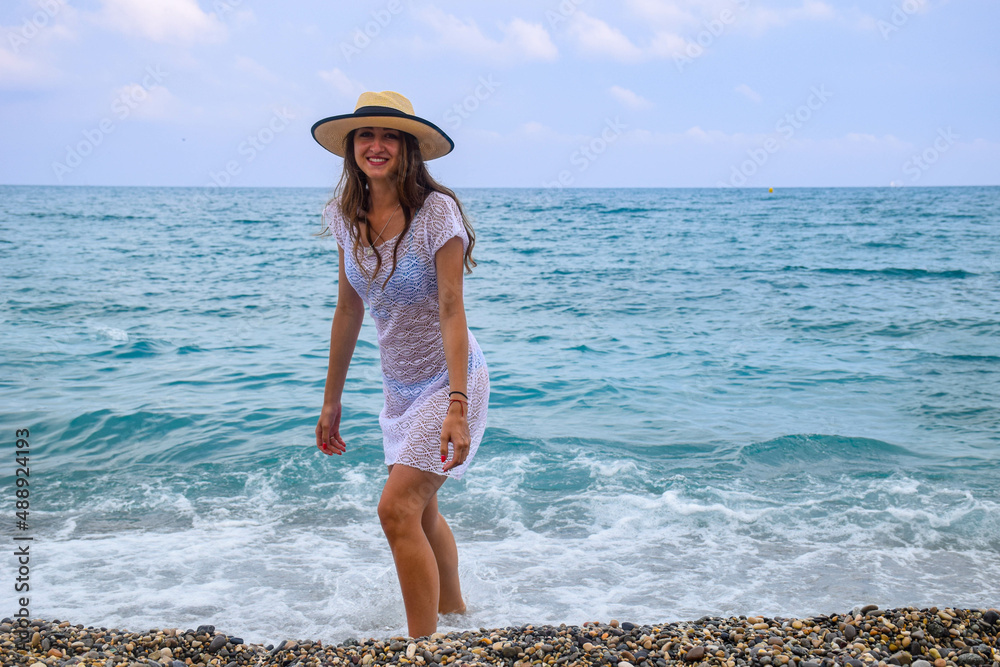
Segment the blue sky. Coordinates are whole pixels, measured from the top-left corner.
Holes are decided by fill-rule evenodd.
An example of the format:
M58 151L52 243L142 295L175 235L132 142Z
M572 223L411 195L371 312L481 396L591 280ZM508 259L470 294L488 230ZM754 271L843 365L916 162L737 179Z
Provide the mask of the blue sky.
M333 186L341 163L312 140L309 127L321 117L352 111L363 90L397 90L411 99L418 114L436 123L456 140L455 152L430 164L436 177L452 187L910 186L1000 184L1000 40L1000 4L993 0L874 0L858 4L816 0L624 0L615 3L590 0L477 2L402 0L352 2L219 0L4 0L0 13L0 184L237 186Z

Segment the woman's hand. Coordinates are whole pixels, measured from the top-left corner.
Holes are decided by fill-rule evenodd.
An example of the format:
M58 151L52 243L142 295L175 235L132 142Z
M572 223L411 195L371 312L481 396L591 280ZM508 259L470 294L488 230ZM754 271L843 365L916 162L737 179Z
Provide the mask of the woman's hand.
M342 455L346 450L346 444L340 435L339 428L342 410L341 403L324 403L318 423L315 430L317 447L324 453L328 455L335 453Z
M447 460L449 440L454 446L454 455L451 461L446 462L443 468L443 473L464 463L469 454L471 439L468 421L463 412L464 405L459 403L451 403L447 414L444 420L441 435L441 454L443 463Z

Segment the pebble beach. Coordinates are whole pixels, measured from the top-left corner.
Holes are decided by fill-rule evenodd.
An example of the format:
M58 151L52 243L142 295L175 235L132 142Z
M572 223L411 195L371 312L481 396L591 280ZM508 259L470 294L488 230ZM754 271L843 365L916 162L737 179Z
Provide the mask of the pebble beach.
M2 664L47 667L78 665L86 667L202 667L368 665L398 664L485 665L520 667L531 665L612 665L618 667L665 667L672 665L810 667L1000 667L1000 614L996 609L912 608L881 609L871 604L848 612L794 619L757 616L703 617L695 621L642 625L614 620L573 625L535 625L434 634L426 637L350 638L337 645L315 640L286 639L275 645L249 644L208 624L192 629L169 629L129 632L56 620L32 620L26 633L9 617L0 622Z

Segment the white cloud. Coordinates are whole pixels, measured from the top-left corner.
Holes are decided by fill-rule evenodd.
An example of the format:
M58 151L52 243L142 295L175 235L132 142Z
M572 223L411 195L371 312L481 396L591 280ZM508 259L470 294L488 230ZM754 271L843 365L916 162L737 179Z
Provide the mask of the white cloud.
M244 56L237 56L235 64L236 68L253 75L262 81L273 84L281 82L281 78L272 73L272 72L251 58Z
M773 27L784 27L798 21L813 20L831 20L837 17L835 10L831 6L820 0L804 0L800 6L774 9L763 6L751 7L745 17L737 20L737 26L745 27L755 34L760 34Z
M698 18L691 8L681 7L686 3L695 10L700 6L711 5L711 2L704 1L696 3L692 2L685 3L674 0L628 0L626 4L633 14L661 29L675 30L689 29L698 25Z
M774 8L752 4L748 6L728 0L628 0L628 7L650 30L650 35L630 36L612 24L578 9L569 15L566 33L582 55L627 63L682 57L703 31L715 40L730 30L742 30L757 34L773 27L782 27L797 21L835 19L837 12L823 0L802 0L799 6ZM501 42L486 36L472 19L464 20L434 7L427 7L416 13L417 18L434 29L438 36L436 44L452 50L499 60L551 60L557 58L558 52L545 27L516 18L499 29L505 34Z
M353 102L357 100L361 93L367 90L362 84L349 78L344 72L337 68L324 71L319 71L318 75L332 87L337 93Z
M747 84L743 83L734 88L735 91L741 94L754 103L758 103L762 101L761 95L755 91Z
M614 85L608 90L615 98L626 106L633 109L642 110L652 108L653 104L650 101L630 90L620 86Z
M878 31L885 38L906 25L913 16L927 14L932 8L930 0L909 0L904 3L896 3L889 7L883 8L878 15L867 14L856 8L851 13L852 24L855 28L865 31Z
M141 37L155 42L187 44L198 42L222 42L228 34L225 25L214 15L203 12L195 0L103 0L103 10L95 17L99 24L131 36Z
M825 141L832 151L841 151L855 154L859 148L867 147L887 151L904 151L914 150L916 146L891 134L885 134L880 137L869 133L855 132L848 132L841 138L835 138Z
M46 88L60 80L63 74L57 65L59 61L58 52L62 43L77 41L78 33L75 28L79 13L64 2L43 3L38 7L27 11L10 26L0 25L0 87L32 90Z
M519 126L515 132L532 135L547 134L551 134L550 128L537 121L527 121Z
M820 0L803 0L799 6L771 7L757 3L738 3L731 0L628 0L627 5L632 14L648 24L656 34L672 35L674 44L685 44L696 35L707 30L713 37L719 37L718 31L748 31L755 34L760 34L771 28L786 26L797 21L816 20L831 20L837 18L837 12L828 4Z
M3 35L0 47L5 44L14 53L38 49L40 44L47 45L57 39L62 40L74 40L77 36L77 32L67 23L75 23L77 14L71 9L62 9L66 5L55 5L61 11L39 11L21 18L21 23L10 26L0 26L0 31Z
M558 52L545 28L539 24L533 24L516 17L508 24L502 27L505 37L504 41L510 44L512 48L523 53L527 59L552 60L557 57Z
M124 113L127 108L128 117L147 120L178 120L181 113L180 105L178 101L166 87L161 85L153 85L147 88L138 83L132 83L118 88L114 92L115 101L112 106L114 110Z
M531 23L516 17L508 23L499 26L504 38L500 40L490 38L482 32L473 19L464 20L431 6L415 11L415 17L436 32L432 45L437 48L484 58L497 62L536 60L555 60L559 54L547 31L541 24Z
M259 23L256 16L252 9L245 9L235 10L230 3L234 0L223 0L224 4L221 2L214 2L213 7L220 10L214 14L225 23L237 29ZM229 9L225 9L228 5Z
M853 23L856 28L863 31L872 30L876 30L878 27L878 20L874 17L870 15L856 12Z
M738 133L729 135L719 130L704 130L699 126L694 126L683 132L679 133L669 133L649 132L645 133L650 137L659 137L668 144L673 143L682 143L692 141L698 144L727 144L745 135ZM642 133L637 133L636 137L642 137Z
M8 89L35 89L45 87L59 78L59 72L50 66L16 53L10 52L0 45L0 87Z
M654 36L649 48L649 54L654 57L663 58L672 58L676 56L681 56L684 54L689 42L677 34L665 31L658 31Z
M581 10L577 10L571 18L567 31L576 41L578 46L586 55L601 56L606 56L622 62L635 62L645 58L642 50L620 31L601 20L590 16Z
M675 32L665 29L657 29L648 45L643 47L632 42L623 32L604 21L588 15L582 11L577 11L572 17L567 32L576 42L578 47L585 55L609 57L620 62L632 63L653 58L671 58L682 55L688 45L687 41Z
M777 133L757 132L749 133L739 132L729 133L719 130L706 130L697 125L680 132L655 131L639 128L627 130L622 136L629 144L652 146L673 146L683 144L709 144L722 148L741 151L760 147L767 140L774 140L783 152L793 147L820 146L829 154L855 155L870 149L894 155L914 151L919 146L890 134L879 136L861 132L848 132L840 136L818 139L796 136L786 139Z
M530 140L535 147L542 146L554 147L559 146L565 147L589 141L594 137L585 134L565 132L535 120L529 120L519 124L505 132L493 130L469 129L469 136L475 136L485 141L509 147L523 140Z
M788 186L881 185L894 180L912 182L902 168L904 161L927 146L926 137L914 145L890 135L868 134L863 130L820 138L808 137L804 131L788 139L776 132L731 132L695 125L671 130L668 123L656 123L648 129L629 127L593 161L586 162L586 170L581 169L580 151L600 134L601 127L568 127L564 121L552 127L533 121L515 122L501 130L463 126L460 130L463 145L470 148L450 166L443 165L445 180L470 187L484 184L523 187L549 186L558 181L561 185L614 187L681 186L699 187L743 184L748 187ZM967 160L977 169L979 182L996 182L1000 143L978 141L956 144L944 159L919 182L960 183L961 176L948 171L951 165ZM767 153L766 161L747 177L743 173L749 160L760 161L762 152ZM670 160L663 160L663 149L669 150ZM778 145L775 152L763 147ZM562 183L564 172L570 183Z

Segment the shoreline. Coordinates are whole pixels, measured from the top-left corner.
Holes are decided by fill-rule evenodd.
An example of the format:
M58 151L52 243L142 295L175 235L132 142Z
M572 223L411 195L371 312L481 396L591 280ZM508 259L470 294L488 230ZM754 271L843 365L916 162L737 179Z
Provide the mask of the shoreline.
M3 663L42 667L81 666L233 667L273 665L304 667L335 665L425 664L464 665L485 664L521 667L531 664L554 665L610 665L618 667L665 667L669 665L710 665L714 667L891 667L1000 667L1000 613L997 609L913 608L879 609L873 604L846 612L795 619L757 616L705 617L695 621L642 625L625 622L589 622L579 626L532 625L442 633L415 639L404 637L350 639L329 646L318 640L285 640L276 645L245 644L239 636L217 632L214 626L204 624L195 629L155 629L145 632L127 632L55 620L32 619L29 633L22 633L9 616L0 623L0 655Z

